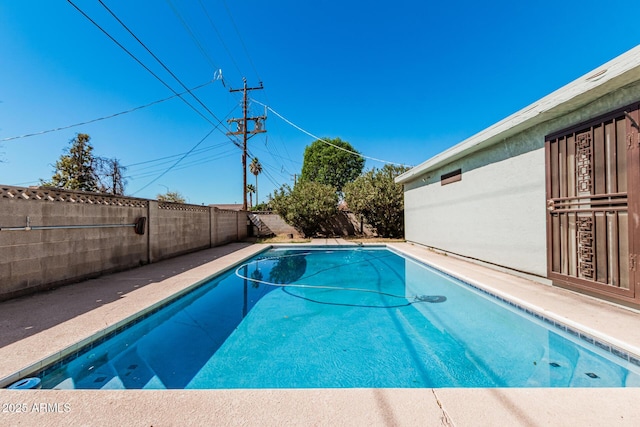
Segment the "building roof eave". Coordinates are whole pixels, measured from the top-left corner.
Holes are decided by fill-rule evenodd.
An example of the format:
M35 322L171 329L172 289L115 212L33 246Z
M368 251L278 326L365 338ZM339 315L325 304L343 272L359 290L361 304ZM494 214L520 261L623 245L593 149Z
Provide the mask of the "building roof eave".
M402 184L413 181L427 173L446 164L502 141L541 123L551 120L579 109L612 91L619 89L636 81L640 80L640 45L634 48L546 96L541 99L454 146L440 153L397 177L396 182Z

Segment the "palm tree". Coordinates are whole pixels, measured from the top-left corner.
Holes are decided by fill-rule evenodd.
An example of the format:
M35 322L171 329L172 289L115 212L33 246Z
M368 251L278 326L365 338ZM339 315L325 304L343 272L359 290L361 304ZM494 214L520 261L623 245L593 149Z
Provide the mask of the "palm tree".
M256 178L255 190L256 196L256 205L258 205L258 176L262 171L263 169L257 157L254 157L249 165L250 171Z
M249 195L250 199L249 206L249 210L251 210L252 202L252 195L255 191L256 193L256 189L252 184L248 184L246 187L246 191Z

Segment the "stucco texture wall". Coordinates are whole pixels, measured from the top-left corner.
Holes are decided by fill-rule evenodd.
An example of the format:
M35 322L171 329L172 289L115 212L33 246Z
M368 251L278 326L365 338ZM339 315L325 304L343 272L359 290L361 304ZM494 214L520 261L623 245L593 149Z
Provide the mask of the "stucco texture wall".
M547 276L546 253L546 209L544 144L546 135L581 123L637 101L640 97L640 83L635 83L610 93L583 107L559 117L542 123L482 150L473 152L448 164L444 162L405 183L405 236L407 240L427 246L543 277ZM462 172L462 180L442 186L440 176L460 168Z
M544 149L539 149L489 164L482 167L468 169L464 161L450 167L454 170L461 166L463 172L461 181L442 186L439 182L409 190L405 194L405 219L406 239L465 256L541 275L546 273L545 246L546 242L545 221ZM485 157L491 157L489 153L485 153Z

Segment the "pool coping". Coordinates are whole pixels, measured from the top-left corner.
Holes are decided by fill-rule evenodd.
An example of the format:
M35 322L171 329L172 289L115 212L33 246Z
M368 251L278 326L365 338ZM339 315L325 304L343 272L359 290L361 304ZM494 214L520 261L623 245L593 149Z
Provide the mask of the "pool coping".
M569 388L530 388L522 389L283 389L212 390L198 391L173 390L151 391L99 391L83 390L67 391L49 390L23 391L0 389L0 403L21 402L32 410L22 414L0 414L0 423L6 425L45 422L49 425L68 425L71 419L75 424L99 423L112 425L135 424L182 424L187 419L195 422L231 425L258 423L265 425L300 424L329 425L420 425L439 423L446 425L535 425L557 423L604 425L632 423L631 419L640 419L640 407L634 403L640 400L640 388L591 389ZM499 296L510 287L502 282L519 282L517 292L505 292L514 298L527 301L549 315L565 312L557 306L570 306L572 310L586 304L587 309L558 316L560 321L570 324L574 322L597 332L598 337L608 337L638 349L640 341L638 314L564 290L544 285L431 252L425 248L407 243L385 243L384 246L396 248L443 272L456 271L455 277L466 282L481 282ZM0 348L0 374L7 371L6 357L14 359L13 365L25 366L24 361L33 357L32 345L48 345L50 340L66 338L66 333L81 334L114 313L128 310L102 310L112 303ZM188 274L184 273L154 284L139 295L134 292L114 304L128 306L136 314L142 301L149 307L163 299L159 295L170 296L208 275L207 271L227 268L216 265ZM220 258L227 265L240 257L245 259L271 246L254 245ZM609 312L601 322L588 310L593 309ZM203 276L188 284L180 278L190 279L199 275ZM34 411L33 407L44 404L46 411ZM611 327L613 317L620 322L620 327ZM70 404L71 410L61 407L58 403ZM187 263L189 254L179 262ZM124 321L128 316L122 315L118 321ZM97 322L91 322L91 316L98 318ZM30 301L23 301L28 309Z

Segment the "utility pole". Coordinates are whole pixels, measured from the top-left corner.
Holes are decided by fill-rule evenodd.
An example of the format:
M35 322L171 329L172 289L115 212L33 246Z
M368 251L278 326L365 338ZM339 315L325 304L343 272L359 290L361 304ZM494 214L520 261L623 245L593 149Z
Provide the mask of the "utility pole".
M247 83L246 78L243 78L243 89L230 89L230 92L243 92L243 118L234 118L227 120L229 124L234 122L237 124L237 128L235 132L228 132L227 135L243 135L242 156L243 182L243 187L242 191L243 195L243 201L242 210L247 211L247 167L246 163L247 157L247 142L250 137L260 133L264 133L267 131L263 127L263 123L266 119L266 115L262 116L248 117L248 101L247 92L253 90L260 90L264 88L261 81L259 87L247 87ZM248 121L254 121L254 126L252 130L248 130Z

